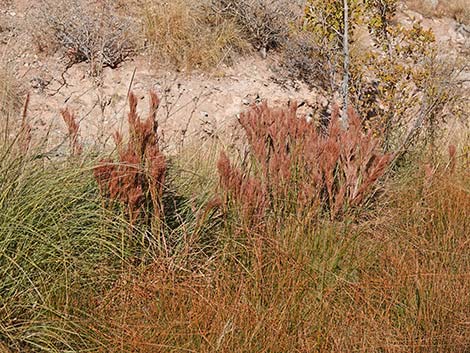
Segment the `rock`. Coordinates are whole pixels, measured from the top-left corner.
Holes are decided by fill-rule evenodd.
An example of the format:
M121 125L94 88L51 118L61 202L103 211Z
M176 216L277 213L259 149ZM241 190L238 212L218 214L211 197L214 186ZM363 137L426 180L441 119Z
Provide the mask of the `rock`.
M430 6L435 9L438 6L439 0L425 0L424 3L428 4Z

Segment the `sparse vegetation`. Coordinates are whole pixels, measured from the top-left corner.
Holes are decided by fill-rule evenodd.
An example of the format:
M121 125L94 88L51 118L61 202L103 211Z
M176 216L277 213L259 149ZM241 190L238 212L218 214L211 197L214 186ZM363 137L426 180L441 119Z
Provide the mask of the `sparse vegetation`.
M370 47L355 42L357 27L351 26L351 83L347 92L352 102L344 112L335 102L342 77L341 3L309 0L302 29L295 23L297 3L287 9L284 1L245 0L93 2L42 0L37 17L39 47L50 37L75 62L88 60L95 75L105 66L118 66L143 39L153 60L182 70L209 69L230 61L250 43L259 50L280 49L286 69L330 95L325 112L304 116L296 102L255 102L238 116L239 144L228 144L221 137L203 146L198 139L165 150L161 114L166 92L149 92L149 107L142 120L139 101L145 97L133 90L134 70L126 97L127 119L119 130L105 131L114 141L113 150L95 150L82 135L81 118L69 106L57 111L63 142L52 141L48 131L39 137L30 107L33 94L22 94L18 75L5 64L0 69L0 353L65 352L306 352L462 353L470 351L470 172L470 148L468 126L468 100L458 76L461 63L442 56L431 32L420 26L402 27L392 21L397 0L366 1L371 7L361 8L361 0L351 1L351 21L367 29ZM50 153L56 143L69 149L58 157ZM316 11L332 15L315 18ZM340 124L345 115L349 124Z
M144 35L155 63L187 70L200 69L207 70L225 63L229 63L241 53L248 50L248 44L241 31L234 21L214 11L211 7L209 1L190 1L186 0L164 1L146 1L141 12Z
M84 160L78 168L77 159L44 163L27 157L18 157L4 149L2 155L0 268L3 274L0 342L11 351L81 351L85 350L159 352L182 348L199 352L224 351L316 351L461 352L470 348L466 319L469 315L468 282L470 263L466 244L470 204L467 145L450 146L448 156L433 155L420 163L410 155L407 162L381 183L382 191L365 208L367 193L384 171L391 156L374 153L377 143L372 135L362 132L359 117L351 115L351 130L342 131L334 115L327 132L323 132L296 114L295 105L275 111L263 104L240 118L256 160L241 162L244 169L234 169L225 156L219 161L220 191L206 187L217 184L216 159L205 159L194 174L174 178L196 162L175 156L168 170L169 180L163 189L160 177L144 179L152 174L155 116L158 99L153 94L149 118L142 123L135 114L136 100L130 95L130 141L127 146L117 137L119 161L95 162L95 168L87 168L87 154L74 156ZM159 227L149 226L152 214ZM346 205L362 212L347 212ZM338 142L346 149L335 152ZM109 178L103 178L105 169L109 168ZM136 199L133 187L141 190ZM217 199L221 192L230 198ZM198 156L210 154L200 149ZM136 161L125 158L135 154Z
M100 1L99 3L91 1L70 0L60 1L42 0L36 7L32 13L32 33L35 45L39 51L47 50L48 47L60 47L69 65L85 61L91 64L90 72L96 76L104 67L108 66L112 68L116 67L131 54L136 45L135 23L128 18L118 14L113 5L113 1Z
M275 49L282 45L286 41L289 31L290 22L294 22L297 16L298 2L294 1L276 0L272 1L262 0L212 0L213 6L222 16L227 16L234 19L243 31L255 48L259 50L266 56L266 50Z
M448 114L459 110L462 105L460 98L464 96L459 74L465 66L464 60L441 52L435 40L434 33L416 22L409 26L405 26L395 21L399 3L397 0L375 1L354 0L350 2L350 11L349 45L351 46L348 69L349 83L348 98L368 121L367 126L383 138L382 144L387 149L413 143L431 143L435 140L438 130L437 126L451 115L453 119L459 119L459 114ZM331 100L339 94L344 95L344 63L346 59L343 48L343 1L337 0L330 2L311 0L306 5L304 27L294 37L283 54L283 65L290 77L301 80L323 91ZM365 33L373 45L361 43L357 38Z
M0 60L1 65L0 70L0 116L2 120L0 124L0 131L3 135L11 131L14 127L15 121L14 116L20 112L22 103L21 98L22 89L20 84L14 75L10 66L2 60Z

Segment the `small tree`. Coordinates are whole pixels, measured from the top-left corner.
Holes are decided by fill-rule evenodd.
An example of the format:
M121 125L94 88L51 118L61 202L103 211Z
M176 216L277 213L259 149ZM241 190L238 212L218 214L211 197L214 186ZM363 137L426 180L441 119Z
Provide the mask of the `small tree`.
M331 90L334 91L338 89L335 77L342 72L342 91L343 109L341 119L343 128L347 128L348 124L347 112L348 108L349 96L350 66L350 44L354 27L350 22L357 23L360 18L360 10L361 0L335 0L326 2L319 0L309 0L306 9L307 29L316 34L315 39L319 46L330 52L326 56L330 62ZM341 56L337 54L341 52Z
M321 65L327 73L328 80L320 83L330 96L340 92L343 103L342 124L345 129L348 125L347 114L348 105L353 104L364 117L366 126L382 136L383 149L389 150L400 145L405 146L411 143L421 131L426 131L426 137L433 138L438 121L443 118L445 109L459 96L448 93L457 88L455 70L445 65L435 46L433 33L416 23L408 27L392 22L397 10L398 0L308 0L305 10L305 22L304 29L310 33L318 54L313 60L321 61ZM365 46L355 42L359 26L367 30L373 43L373 47Z

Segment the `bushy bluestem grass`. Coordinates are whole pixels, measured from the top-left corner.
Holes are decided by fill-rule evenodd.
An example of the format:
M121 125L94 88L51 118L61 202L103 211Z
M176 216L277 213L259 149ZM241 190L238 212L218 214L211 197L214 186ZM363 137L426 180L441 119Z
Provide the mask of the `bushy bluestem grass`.
M468 249L470 194L467 142L449 147L449 156L432 153L430 157L408 158L396 166L383 185L383 193L377 195L373 208L363 208L359 217L344 213L341 218L317 217L300 217L294 212L285 212L273 222L263 218L261 227L240 227L240 214L221 214L221 201L212 203L218 181L216 158L218 149L191 148L168 158L168 173L163 190L164 218L163 230L170 252L160 252L149 246L151 233L140 222L131 225L123 207L108 207L92 174L97 162L86 153L63 160L47 160L30 145L23 150L16 142L2 145L0 156L0 343L0 350L8 352L160 352L177 351L200 352L443 352L460 353L470 349L468 332L470 259Z
M378 180L386 171L394 154L382 152L379 147L379 141L372 133L364 131L360 117L351 108L348 112L349 128L344 130L339 123L339 108L335 108L324 131L313 123L297 113L297 106L295 102L288 107L272 108L265 101L261 105L252 107L246 112L240 115L239 121L247 136L250 160L241 168L236 168L223 153L217 165L224 202L228 208L235 207L245 225L252 226L264 221L269 214L273 214L274 218L283 218L287 215L295 213L298 217L307 218L327 215L332 219L339 218L353 209L363 206L377 188Z
M381 196L379 206L362 219L337 221L309 219L301 222L294 217L284 218L282 227L263 227L243 234L228 221L220 232L218 249L203 261L191 263L191 271L186 267L175 267L173 261L158 261L142 272L129 271L117 282L97 313L109 329L106 339L109 351L165 352L175 350L194 352L251 352L255 351L278 352L298 351L303 352L463 352L468 350L469 285L468 224L470 205L468 173L463 167L460 151L456 151L454 168L447 157L427 167L417 163L389 178L386 193Z

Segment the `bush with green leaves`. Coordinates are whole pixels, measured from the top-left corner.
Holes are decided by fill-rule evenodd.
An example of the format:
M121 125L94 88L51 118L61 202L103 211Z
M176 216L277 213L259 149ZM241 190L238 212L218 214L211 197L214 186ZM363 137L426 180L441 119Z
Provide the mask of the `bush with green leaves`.
M344 50L344 0L337 0L326 2L319 0L308 0L305 10L305 23L302 29L310 35L310 65L323 68L323 75L316 75L317 80L307 79L312 85L323 89L331 100L340 91L344 80L346 57L350 62L348 69L349 78L348 97L365 118L367 126L383 137L382 143L385 150L407 148L410 144L418 141L417 137L422 137L421 141L427 142L435 140L438 131L437 126L450 116L449 112L455 111L463 95L461 86L458 81L459 65L456 59L441 52L435 41L434 34L417 23L407 26L394 21L398 8L398 0L348 0L349 10L349 28L348 35L350 50L347 55ZM357 39L365 35L369 43Z

